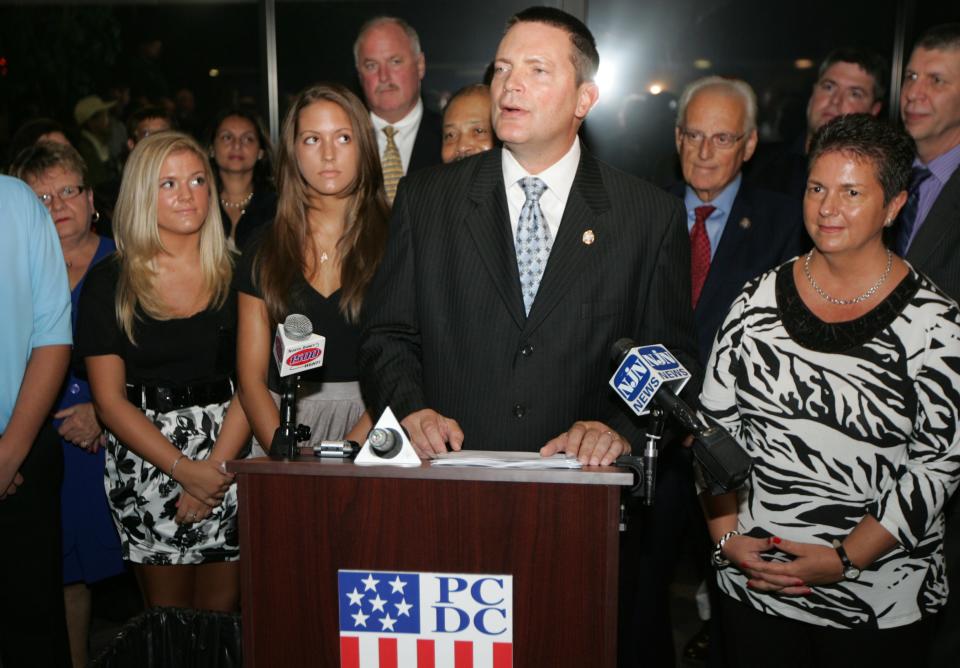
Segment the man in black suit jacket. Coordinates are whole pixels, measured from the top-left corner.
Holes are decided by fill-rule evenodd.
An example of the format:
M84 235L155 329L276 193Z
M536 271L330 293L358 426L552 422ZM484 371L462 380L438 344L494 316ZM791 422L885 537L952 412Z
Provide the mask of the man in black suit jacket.
M576 133L599 94L593 78L599 61L592 36L581 22L557 9L531 8L513 17L499 46L491 95L494 127L505 147L405 178L395 203L387 252L366 297L360 358L363 393L373 414L391 406L422 457L452 449L537 450L546 455L565 451L590 464L608 464L641 438L640 428L606 383L611 373L610 345L627 335L645 343L663 343L689 364L693 364L689 294L689 260L682 208L671 196L595 160L581 147ZM529 312L522 292L514 229L521 231L521 253L534 240L547 241L549 256L538 289L525 280ZM547 188L536 203L520 184L533 188L538 181Z
M960 129L960 23L934 27L918 40L907 66L900 101L900 109L905 128L917 144L917 158L913 166L928 169L931 175L917 186L917 215L911 232L900 250L911 264L930 278L953 299L960 300L960 263L957 258L960 247Z
M425 60L416 31L404 20L396 17L378 16L368 21L361 27L354 45L355 63L377 137L389 199L393 199L399 175L408 174L441 162L442 121L439 115L425 108L421 98L421 82L425 73ZM399 154L403 173L390 172L389 153L391 140Z
M905 128L917 145L917 157L914 163L914 174L927 174L912 179L909 199L902 212L896 228L896 250L917 270L926 275L952 298L960 302L960 141L960 23L932 27L917 41L906 68L900 101L900 109ZM939 615L938 630L931 652L931 666L954 666L960 653L960 636L957 632L960 618L960 503L955 495L946 508L946 566L951 595L943 612ZM913 205L915 213L909 223L905 212Z

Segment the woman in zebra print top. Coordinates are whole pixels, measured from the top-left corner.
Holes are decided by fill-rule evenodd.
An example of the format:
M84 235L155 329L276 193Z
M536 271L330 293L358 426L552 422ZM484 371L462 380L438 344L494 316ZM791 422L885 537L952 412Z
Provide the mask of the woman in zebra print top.
M816 248L750 282L732 306L714 344L702 393L703 413L729 430L755 459L749 482L737 493L703 498L712 538L720 544L715 556L718 570L723 631L731 666L768 665L774 652L779 668L788 665L916 665L931 630L931 620L947 599L943 557L943 505L957 486L960 473L960 309L936 287L885 247L882 236L908 200L905 190L913 157L912 140L886 123L863 114L836 118L814 137L804 209L805 224Z

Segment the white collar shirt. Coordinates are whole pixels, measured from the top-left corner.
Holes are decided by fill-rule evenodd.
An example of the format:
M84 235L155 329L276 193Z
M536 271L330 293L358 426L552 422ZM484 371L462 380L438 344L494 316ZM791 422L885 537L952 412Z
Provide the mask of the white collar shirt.
M386 127L392 125L396 130L394 140L400 153L404 176L407 174L418 130L423 114L423 101L418 98L417 103L414 107L406 116L396 123L390 123L381 118L371 111L370 116L374 128L380 156L382 160L386 147L386 136L382 130Z
M531 174L524 169L508 149L502 149L502 169L507 198L511 229L515 241L521 210L526 200L526 196L519 182L525 177L535 176L541 179L547 186L539 201L543 217L551 233L551 239L556 239L562 217L579 164L581 155L581 149L579 138L575 137L573 144L566 154L558 161L538 174Z

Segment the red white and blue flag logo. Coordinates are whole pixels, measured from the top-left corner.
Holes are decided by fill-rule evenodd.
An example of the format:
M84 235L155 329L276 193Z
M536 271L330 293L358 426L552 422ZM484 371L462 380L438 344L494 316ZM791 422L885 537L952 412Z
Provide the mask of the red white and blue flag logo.
M340 570L338 574L341 668L511 668L513 664L512 623L512 575L493 575Z

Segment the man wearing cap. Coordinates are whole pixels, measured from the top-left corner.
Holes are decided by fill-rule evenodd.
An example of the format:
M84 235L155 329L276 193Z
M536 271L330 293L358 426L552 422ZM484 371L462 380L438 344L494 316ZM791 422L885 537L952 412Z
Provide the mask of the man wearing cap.
M119 167L110 154L109 143L111 132L111 122L107 112L114 106L115 102L106 102L96 95L91 95L78 100L74 109L74 117L81 134L75 146L87 164L87 185L96 188L119 178Z

